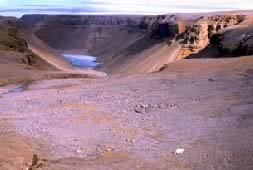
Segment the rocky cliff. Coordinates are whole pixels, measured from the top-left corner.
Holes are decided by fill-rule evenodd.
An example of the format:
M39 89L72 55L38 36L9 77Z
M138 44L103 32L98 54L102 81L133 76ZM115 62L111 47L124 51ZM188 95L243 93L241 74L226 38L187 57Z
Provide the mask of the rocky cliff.
M232 49L225 42L227 41L224 35L238 27L240 23L245 22L246 15L228 14L219 15L207 15L203 16L195 15L192 17L180 15L141 16L74 16L62 15L58 16L38 15L26 15L21 18L27 28L31 30L37 37L47 44L61 53L67 52L92 55L98 57L98 62L103 63L98 69L108 72L119 72L119 70L141 70L148 73L151 70L157 70L164 65L179 59L188 57L193 54L197 54L213 44L215 44L217 49L221 51L220 53L226 53L227 49ZM247 55L251 53L251 47L249 44L251 41L251 36L247 33L244 35L239 35L241 39L231 52L231 50L227 53L241 53L245 50ZM157 60L161 55L162 62ZM142 64L143 60L148 66ZM122 69L123 67L128 69Z
M191 26L187 27L186 31L184 35L184 39L182 43L182 47L181 54L180 58L183 58L188 55L193 53L197 53L201 50L205 48L209 43L208 30L208 24L207 22L203 22L203 23L194 24Z
M104 63L98 68L108 72L118 72L123 66L130 69L138 65L140 72L149 72L150 68L157 67L164 64L154 58L156 55L151 55L157 53L157 55L162 51L163 59L165 62L170 61L170 54L173 54L173 59L175 55L174 50L174 45L172 49L167 45L168 41L173 40L179 35L185 31L185 21L174 15L150 16L66 16L68 15L60 16L34 15L25 15L20 19L25 23L26 27L32 31L36 36L54 49L55 49L62 53L68 53L89 54L97 57L99 63ZM150 60L146 62L151 65L141 67L146 69L141 69L139 65L146 57ZM135 71L139 69L131 69ZM133 61L133 55L135 59Z
M210 43L210 41L214 41L212 42L215 43L215 41L221 41L217 39L221 38L217 35L223 34L226 31L233 28L234 27L244 21L246 16L244 15L214 15L216 16L202 17L201 17L190 26L187 27L185 34L184 39L182 42L182 50L181 50L179 58L184 58L192 54L197 54L201 50L202 50L207 47Z
M42 69L46 69L55 70L55 67L54 67L41 58L40 56L35 54L34 52L29 49L29 45L27 37L25 37L22 35L24 31L24 23L14 18L8 18L3 17L1 18L0 19L0 51L4 53L4 54L0 59L1 62L6 63L10 62L11 63L22 64L32 67L30 68ZM4 57L9 51L11 57ZM16 55L12 54L16 53Z
M99 49L103 48L114 41L120 40L120 37L125 36L125 41L129 41L129 39L138 39L144 36L148 36L151 38L157 38L162 39L170 36L174 37L174 36L184 32L184 26L183 22L179 22L178 18L174 15L154 16L66 16L68 15L60 16L34 15L26 15L21 18L28 27L42 40L47 43L52 47L56 49L66 50L81 49L85 49L92 53L95 51L95 53L99 53ZM119 44L125 44L121 40Z
M13 19L11 20L4 19L0 20L0 50L6 50L20 52L25 53L23 52L27 51L28 46L25 40L20 37L19 32L19 26L17 21Z

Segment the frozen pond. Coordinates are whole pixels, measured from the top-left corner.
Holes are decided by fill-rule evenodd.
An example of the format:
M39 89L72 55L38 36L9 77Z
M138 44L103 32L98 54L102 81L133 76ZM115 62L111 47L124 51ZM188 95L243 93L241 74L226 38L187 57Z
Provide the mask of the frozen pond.
M63 54L64 58L68 60L74 67L88 67L93 68L97 66L99 64L96 61L96 57L85 55L68 54Z

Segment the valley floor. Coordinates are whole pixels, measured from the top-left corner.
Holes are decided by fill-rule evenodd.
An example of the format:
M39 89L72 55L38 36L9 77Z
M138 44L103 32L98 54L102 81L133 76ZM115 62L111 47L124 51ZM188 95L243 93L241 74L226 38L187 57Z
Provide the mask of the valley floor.
M177 169L212 170L216 169L239 170L253 170L253 56L227 59L182 60L169 65L162 71L157 73L127 76L112 76L96 79L79 79L45 80L35 81L28 85L24 91L10 91L14 86L4 86L0 88L0 169L24 169L30 166L33 154L38 154L39 160L34 163L33 169L39 168L47 170L113 169ZM177 148L183 148L184 152L180 154L173 154Z

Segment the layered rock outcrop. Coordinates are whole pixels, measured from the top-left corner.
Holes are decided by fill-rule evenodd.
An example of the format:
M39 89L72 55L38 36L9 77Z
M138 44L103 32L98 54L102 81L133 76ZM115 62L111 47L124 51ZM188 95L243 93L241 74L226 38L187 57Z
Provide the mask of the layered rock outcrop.
M197 53L201 50L205 48L209 43L208 30L208 23L206 22L202 22L204 23L195 24L191 26L187 27L182 44L182 48L180 56L182 58L189 55L190 54Z
M14 18L0 18L0 50L3 55L1 57L1 64L6 64L4 63L13 64L21 64L19 65L25 64L29 68L46 69L55 70L55 68L42 59L37 55L30 50L28 46L28 42L26 38L27 37L23 37L22 33L24 30L24 24L18 20Z
M23 53L26 51L27 51L28 46L26 41L20 37L19 32L19 28L15 21L7 20L0 22L0 38L1 36L0 43L0 49L3 50L15 51Z
M33 15L26 15L21 18L24 22L28 28L29 28L41 39L52 47L56 49L85 49L94 48L94 46L100 45L104 43L107 44L106 39L110 39L116 41L113 37L116 36L122 36L123 32L127 32L130 39L133 34L140 34L137 36L141 37L143 34L153 39L164 39L168 37L174 37L179 34L185 31L185 26L184 22L179 20L175 15L147 16L66 16L68 15L61 16ZM67 40L68 46L65 45L66 43ZM59 40L61 36L61 41ZM78 37L78 41L76 40Z
M187 27L184 37L184 39L182 42L182 49L180 53L179 58L184 58L192 54L198 53L201 50L205 48L209 45L210 41L220 41L218 36L214 36L216 35L222 32L222 33L233 26L238 24L242 22L245 18L245 16L243 15L217 15L215 16L205 17L201 17L193 24L192 25Z
M235 25L237 25L243 21L244 21L246 16L244 15L217 15L215 16L211 16L207 18L208 24L209 24L208 28L209 36L210 37L218 32Z

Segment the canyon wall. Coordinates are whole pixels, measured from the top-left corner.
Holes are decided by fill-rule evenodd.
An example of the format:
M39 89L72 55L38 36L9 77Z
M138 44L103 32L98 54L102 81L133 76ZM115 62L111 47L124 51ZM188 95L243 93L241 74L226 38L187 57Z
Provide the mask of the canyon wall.
M185 31L186 26L184 21L174 15L148 16L69 16L65 15L61 16L33 15L24 15L21 19L25 24L26 28L30 30L40 39L60 53L69 53L86 54L96 56L99 63L104 63L97 68L97 69L111 73L114 72L118 73L124 67L127 73L132 68L132 70L141 70L141 72L148 72L154 67L156 68L151 70L159 70L159 67L164 65L158 60L157 56L162 50L161 57L164 59L161 61L172 61L168 58L172 57L174 62L175 55L174 51L175 47L170 47L167 45L169 40L175 40L176 37ZM148 58L148 66L139 65Z
M180 53L179 58L185 58L189 56L190 55L199 53L202 50L206 48L210 44L210 41L214 41L212 42L211 43L220 43L215 41L219 41L220 37L216 35L223 35L227 30L231 29L237 25L244 21L246 16L242 15L214 15L216 16L202 17L201 17L190 26L188 26L184 35L184 39L181 43L182 45L182 49Z
M107 52L110 45L120 50L126 47L145 36L149 36L151 38L156 38L163 39L169 36L175 36L185 31L184 30L183 22L179 22L175 15L153 16L70 16L66 15L60 16L34 15L26 15L21 18L27 26L29 28L34 32L36 36L48 44L55 49L62 50L71 50L78 49L85 50L91 54L95 53L96 55L108 53Z
M0 50L13 51L24 53L28 48L28 46L25 40L20 37L19 29L19 25L17 21L14 19L9 19L9 20L2 18L0 21Z
M51 64L46 60L41 57L41 56L36 54L33 50L30 49L31 45L29 42L29 38L28 36L24 36L24 32L26 32L25 27L23 22L15 18L1 17L0 20L0 51L5 52L15 53L17 54L15 55L19 57L13 57L7 58L2 56L0 59L3 63L3 60L5 63L9 61L11 63L13 62L17 64L22 64L32 67L30 68L42 69L57 70L56 67ZM61 60L65 62L65 60L61 59L59 60ZM9 56L15 56L13 54Z
M233 41L233 46L231 49L231 43L226 44L227 40L226 35L230 32L235 32L246 19L245 15L224 14L220 15L211 15L188 17L190 16L176 15L144 16L78 16L60 15L56 16L40 15L24 15L21 19L27 29L31 30L38 38L60 53L68 53L86 54L96 56L101 65L97 68L107 72L120 72L120 70L125 70L125 72L132 72L129 70L143 70L140 72L150 72L150 70L157 70L164 65L179 59L186 58L194 54L198 54L213 44L218 51L220 55L228 53L241 53L246 50L245 54L250 54L252 48L250 44L252 40L250 33L242 34L238 33L235 37L241 37L241 40ZM252 30L248 28L247 33ZM144 67L143 61L147 64ZM210 52L210 57L214 54Z

